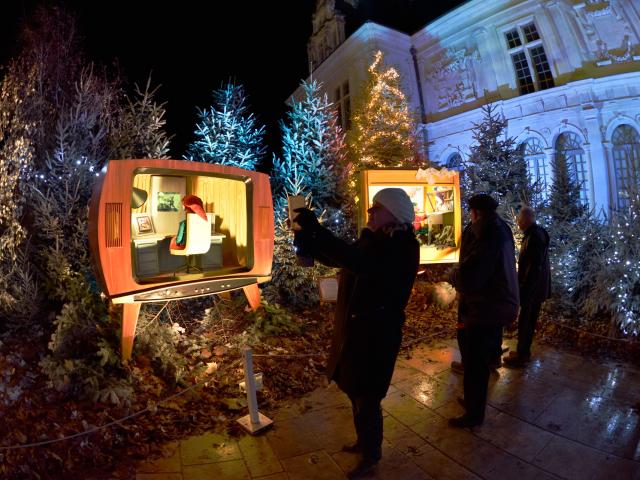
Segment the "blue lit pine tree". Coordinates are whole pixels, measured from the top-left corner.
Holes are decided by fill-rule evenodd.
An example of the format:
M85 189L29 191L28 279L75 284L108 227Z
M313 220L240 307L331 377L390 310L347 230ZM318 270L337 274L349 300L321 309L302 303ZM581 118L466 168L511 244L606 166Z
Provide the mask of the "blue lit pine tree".
M213 104L207 109L200 110L198 114L199 118L195 132L196 140L189 146L186 158L197 161L233 166L254 171L262 160L266 150L263 143L264 131L264 126L259 126L253 114L249 113L245 92L242 86L229 83L213 93Z
M337 122L335 110L325 94L321 94L321 85L314 80L302 83L302 100L293 100L285 121L281 122L283 148L281 157L274 157L273 164L272 181L276 226L273 278L265 292L270 301L284 302L295 307L310 306L318 302L317 277L329 271L320 265L310 268L298 267L293 245L293 234L286 226L287 212L287 196L302 195L307 199L307 204L319 214L323 223L331 227L337 234L345 237L352 236L350 223L344 216L341 207L345 197L343 190L343 166L345 162L344 136Z

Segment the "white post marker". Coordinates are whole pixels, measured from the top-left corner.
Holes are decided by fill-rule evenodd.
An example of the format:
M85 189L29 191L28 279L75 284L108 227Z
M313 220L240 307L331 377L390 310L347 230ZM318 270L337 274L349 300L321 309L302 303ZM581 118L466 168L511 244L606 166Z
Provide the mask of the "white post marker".
M255 377L254 378L253 367L252 352L251 348L247 347L243 350L243 358L245 378L245 384L249 414L237 420L239 424L250 433L255 434L268 427L273 424L273 421L258 411Z

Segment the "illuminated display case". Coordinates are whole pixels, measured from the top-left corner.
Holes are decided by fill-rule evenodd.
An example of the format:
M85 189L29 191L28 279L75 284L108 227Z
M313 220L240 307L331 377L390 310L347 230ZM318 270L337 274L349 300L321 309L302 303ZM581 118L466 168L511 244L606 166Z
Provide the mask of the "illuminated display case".
M270 280L274 243L274 217L269 177L261 173L228 166L164 159L143 159L139 160L112 160L108 162L94 188L89 211L89 242L94 269L105 294L115 303L124 304L123 325L123 358L130 357L140 303L203 296L242 288L254 309L260 304L260 295L256 284ZM185 212L181 199L186 195L194 195L201 199L204 211L202 216ZM186 227L186 243L182 251L174 249L171 243L184 219Z
M461 214L459 172L429 168L425 170L419 169L378 169L364 170L360 173L359 214L359 228L365 227L367 220L367 210L371 205L372 199L379 190L389 187L403 188L411 198L415 211L414 226L420 246L420 264L439 263L453 263L458 261L462 227L461 222Z

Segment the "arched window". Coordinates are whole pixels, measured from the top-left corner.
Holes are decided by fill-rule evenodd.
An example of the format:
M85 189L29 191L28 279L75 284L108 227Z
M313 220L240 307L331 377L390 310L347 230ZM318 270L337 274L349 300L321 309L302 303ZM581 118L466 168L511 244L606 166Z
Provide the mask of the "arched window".
M586 164L585 153L577 134L572 132L565 132L560 135L556 142L555 154L564 159L566 162L570 178L580 186L580 199L584 205L588 205L587 165Z
M525 160L527 167L530 180L536 191L540 193L542 199L547 200L549 195L550 181L550 174L549 161L544 151L544 147L542 143L538 138L533 137L528 139L520 145L519 149L521 154Z
M460 171L462 167L462 158L460 154L458 153L454 153L448 157L444 165L447 169L455 170Z
M635 129L628 125L620 125L614 130L612 138L613 148L613 158L617 196L617 205L619 209L624 209L629 207L629 188L633 182L637 191L640 182L640 137Z

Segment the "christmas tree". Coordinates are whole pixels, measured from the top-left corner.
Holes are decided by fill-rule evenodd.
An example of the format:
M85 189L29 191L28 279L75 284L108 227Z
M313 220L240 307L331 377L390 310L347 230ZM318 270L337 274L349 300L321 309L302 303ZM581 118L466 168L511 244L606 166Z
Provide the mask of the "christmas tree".
M152 91L138 92L138 101L125 96L119 79L85 60L81 52L74 18L61 8L39 8L27 30L22 51L8 67L0 86L0 197L3 209L0 223L0 328L49 336L48 350L39 365L53 387L66 394L126 403L131 386L121 373L115 322L100 294L89 259L88 242L88 205L94 183L106 161L121 155L156 156L166 153L167 138L163 130L163 108L153 102Z
M378 51L372 64L368 69L367 80L361 96L357 102L352 116L351 129L348 134L347 141L349 148L350 176L350 187L355 196L357 172L362 169L381 167L399 167L413 163L416 152L416 123L410 110L405 96L400 87L400 77L396 69L384 66L383 52Z
M25 271L24 258L20 258L24 247L27 232L23 224L24 209L27 200L24 194L28 189L30 173L33 167L33 148L29 135L30 125L25 106L29 105L35 88L34 75L19 76L13 63L0 83L0 318L9 313L16 314L20 304L25 304L24 312L32 304L26 294L29 285L23 284L21 289L20 274Z
M596 220L589 218L587 208L580 202L580 187L570 175L567 159L558 153L553 156L551 164L553 175L553 182L550 188L549 202L544 214L551 238L550 249L550 259L552 270L553 289L555 293L555 302L569 312L575 311L577 306L581 304L594 286L590 262L601 248L599 244L600 231L604 227Z
M471 148L464 177L465 187L462 194L467 198L475 193L484 192L493 195L499 203L499 213L507 220L513 220L520 205L527 202L531 197L531 190L525 160L517 149L514 138L506 136L507 121L496 112L496 107L488 105L483 107L483 118L481 122L474 123L473 134L474 144Z
M287 226L287 196L301 195L307 198L307 204L321 217L321 221L337 230L339 235L348 236L350 225L340 208L344 195L340 187L346 183L342 180L345 153L344 136L337 122L335 110L325 94L320 93L321 86L314 80L302 83L303 98L299 101L293 101L286 120L281 125L283 144L282 157L274 157L272 177L276 226L273 278L266 290L269 300L283 301L293 306L307 306L318 302L318 294L316 280L319 275L324 274L329 270L319 265L312 268L298 267L293 244L293 234Z
M149 77L143 92L136 84L135 93L133 97L125 96L126 101L121 108L121 112L113 129L111 151L110 158L168 158L170 139L164 130L166 122L164 118L165 112L165 104L158 104L155 100L155 96L159 87L151 88L151 77Z
M186 158L193 160L224 165L229 165L251 170L255 170L257 165L261 162L265 152L265 148L263 144L264 126L258 127L255 117L248 112L247 101L243 86L229 83L227 85L215 91L213 95L214 99L213 105L208 109L200 110L198 114L199 118L195 131L196 139L190 146Z
M553 182L550 189L549 204L547 213L550 218L550 222L558 224L573 224L583 218L587 211L586 207L581 203L580 196L580 186L570 176L566 158L562 154L553 155L551 164L553 175Z
M337 122L333 106L328 100L327 96L320 93L321 85L314 80L302 83L303 97L301 101L293 100L288 116L288 122L281 122L282 140L283 144L282 157L274 157L273 166L272 182L278 206L286 206L286 197L290 195L299 195L310 196L317 208L338 204L341 196L340 179L345 161L344 136ZM280 207L277 214L277 219L287 213Z

